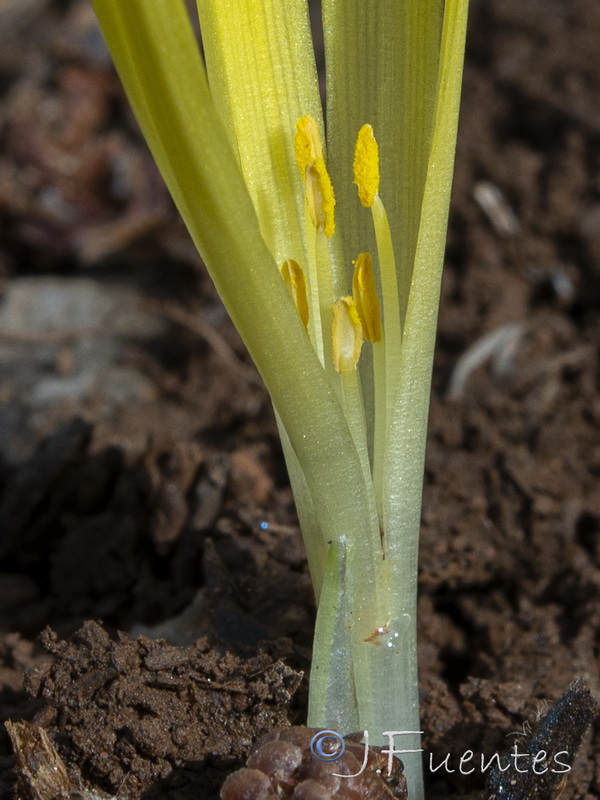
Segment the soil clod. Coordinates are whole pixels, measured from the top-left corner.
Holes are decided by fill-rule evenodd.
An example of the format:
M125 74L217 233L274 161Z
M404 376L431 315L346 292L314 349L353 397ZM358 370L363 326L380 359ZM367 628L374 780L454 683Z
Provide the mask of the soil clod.
M183 770L195 772L196 780L190 783L190 797L209 796L222 779L222 770L246 757L259 730L263 734L287 724L289 704L302 676L264 652L245 659L214 648L204 639L185 649L142 637L132 640L121 634L115 642L97 623L87 622L69 641L59 640L50 629L43 634L44 644L55 657L54 663L32 671L26 678L26 689L46 702L36 718L35 731L45 728L55 736L68 764L76 765L84 781L116 794L126 784L128 798L152 797L156 787Z

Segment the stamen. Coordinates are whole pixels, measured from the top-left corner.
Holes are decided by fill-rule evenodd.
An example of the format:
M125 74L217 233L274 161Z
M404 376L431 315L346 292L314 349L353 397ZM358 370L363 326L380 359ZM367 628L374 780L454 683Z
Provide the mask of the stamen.
M304 115L297 122L294 144L296 160L300 173L305 183L305 193L310 218L312 223L317 230L325 233L326 237L331 237L335 230L334 208L336 203L330 177L327 170L323 156L323 150L319 136L317 122L309 115Z
M379 300L377 293L372 261L370 253L360 253L356 259L352 285L353 299L362 324L364 338L373 343L381 341L382 336L381 327L381 317Z
M316 229L323 232L329 238L333 235L335 228L334 208L336 203L332 185L324 160L320 158L307 168L305 187L307 203L311 220Z
M372 207L379 192L380 175L379 170L379 154L377 142L374 136L372 126L366 123L360 129L356 140L354 158L354 182L358 188L358 193L361 204L365 207Z
M333 319L332 330L332 354L334 366L338 373L345 373L354 370L359 360L363 339L361 322L353 300L350 296L339 298L332 306Z
M361 204L371 209L377 248L379 275L385 326L385 341L373 347L373 371L375 416L373 438L372 470L379 517L383 519L383 509L381 504L384 460L387 452L387 427L394 404L399 377L399 356L402 340L402 327L406 304L401 309L398 288L398 278L390 229L385 208L379 193L380 178L378 146L371 125L365 124L360 130L356 139L354 162L354 178ZM357 268L353 282L353 289L367 338L377 331L377 326L371 327L371 322L380 321L376 315L380 308L368 305L376 297L375 288L367 272L362 276ZM364 282L364 299L360 299L359 286Z
M288 288L305 328L308 328L309 311L306 280L303 270L294 259L287 259L281 266L281 274L285 283Z
M310 115L304 115L296 122L296 131L294 141L294 146L297 165L303 180L305 179L306 169L311 165L319 158L323 158L322 146L319 135L317 121Z

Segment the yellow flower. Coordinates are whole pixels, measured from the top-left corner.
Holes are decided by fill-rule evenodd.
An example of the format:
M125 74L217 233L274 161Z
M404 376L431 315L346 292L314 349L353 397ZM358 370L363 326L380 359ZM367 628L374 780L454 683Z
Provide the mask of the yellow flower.
M468 0L321 0L327 67L326 138L306 0L197 0L205 62L202 58L183 0L93 0L106 40L152 153L230 314L264 380L275 406L319 605L311 688L311 725L334 725L345 732L369 728L374 743L384 730L419 730L414 628L416 559L430 374L456 132ZM414 800L421 796L419 758L405 758ZM354 170L363 208L351 183L356 136L361 129ZM351 300L352 263L360 252L360 264ZM358 362L363 336L371 343Z

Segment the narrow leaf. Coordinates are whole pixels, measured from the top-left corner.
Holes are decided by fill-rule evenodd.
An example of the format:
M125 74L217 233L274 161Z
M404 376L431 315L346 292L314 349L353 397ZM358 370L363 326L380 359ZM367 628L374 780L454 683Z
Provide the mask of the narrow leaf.
M258 216L263 235L277 263L293 257L306 269L307 261L304 246L304 194L302 181L295 163L293 141L297 119L308 113L322 124L322 116L306 0L204 0L197 1L209 79L215 101L239 161Z
M236 158L212 99L200 55L183 3L178 0L95 0L95 8L110 50L137 117L168 186L228 310L262 376L287 433L310 492L317 518L315 527L334 539L355 528L366 533L363 541L356 546L365 548L365 582L375 582L366 553L370 539L379 536L359 459L335 392L318 360L272 256L261 235L256 215Z
M323 21L326 51L328 140L331 168L338 193L340 224L350 253L373 249L369 216L363 213L361 226L348 225L349 217L358 218L358 201L354 187L350 187L351 161L356 136L363 123L371 124L380 147L381 169L381 196L388 211L397 257L401 270L410 272L416 239L425 173L431 138L432 117L437 79L439 46L444 0L392 0L385 2L366 3L362 0L323 0Z

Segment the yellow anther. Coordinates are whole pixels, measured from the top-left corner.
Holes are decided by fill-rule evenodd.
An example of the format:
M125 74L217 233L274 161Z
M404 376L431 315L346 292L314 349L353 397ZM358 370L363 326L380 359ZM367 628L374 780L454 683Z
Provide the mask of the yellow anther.
M332 328L332 354L334 366L338 373L345 373L355 369L359 359L363 340L363 336L361 322L353 300L350 296L339 298L332 306L333 319Z
M310 219L317 230L324 232L329 238L333 235L335 228L334 208L336 203L332 185L324 160L321 142L316 121L309 115L304 115L297 122L294 144L297 165L305 183L305 193Z
M336 202L331 181L323 159L319 158L307 168L306 173L305 191L309 214L313 224L317 229L325 233L327 237L331 237L335 230L335 223L334 210Z
M381 317L379 299L378 299L371 255L367 253L360 253L354 263L355 267L353 277L352 286L353 298L357 312L360 318L365 339L373 343L381 341L382 336L381 329Z
M306 279L303 270L294 259L287 259L281 266L281 274L285 283L289 290L300 317L305 327L308 327L309 312Z
M372 125L366 124L360 128L356 141L354 157L354 182L358 188L358 193L361 204L366 207L372 207L379 192L380 175L379 170L379 154L377 142L374 136Z
M307 168L313 164L318 159L323 157L323 153L317 123L313 117L309 115L305 115L297 121L294 144L297 166L304 180Z

